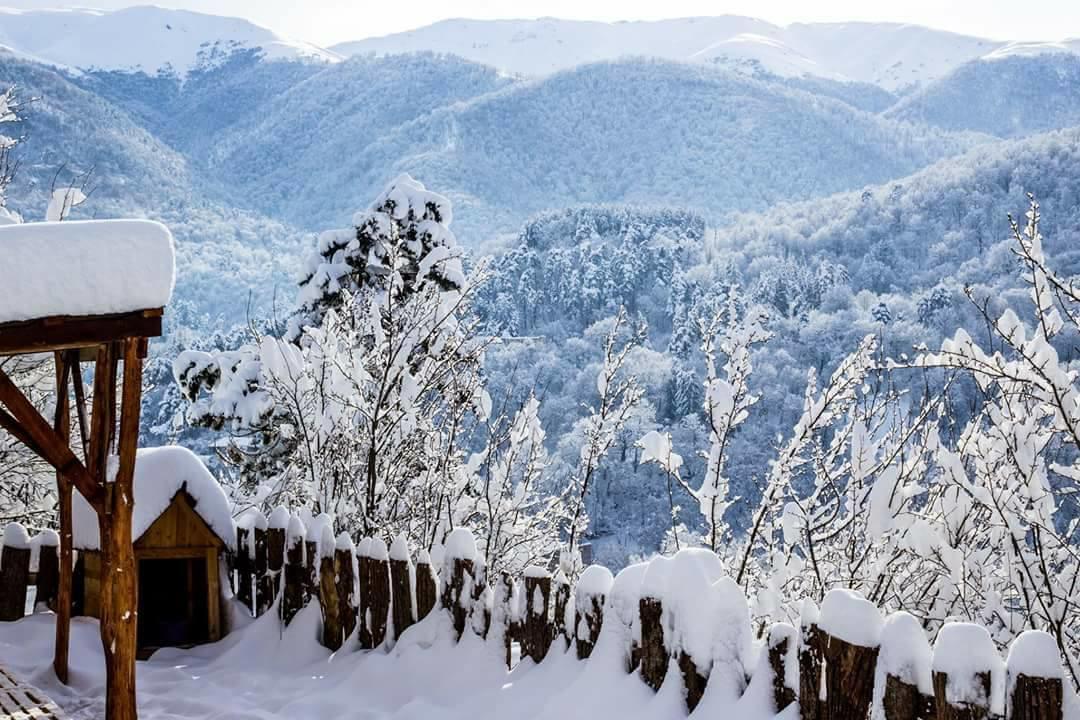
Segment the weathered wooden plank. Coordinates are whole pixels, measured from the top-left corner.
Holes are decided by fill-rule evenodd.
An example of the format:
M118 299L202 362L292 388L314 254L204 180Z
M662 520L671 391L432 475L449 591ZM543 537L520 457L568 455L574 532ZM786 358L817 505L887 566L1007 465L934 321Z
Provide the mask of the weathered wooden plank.
M13 355L89 347L134 338L159 337L162 333L162 318L163 310L159 308L118 314L91 316L55 316L17 322L0 323L0 355Z

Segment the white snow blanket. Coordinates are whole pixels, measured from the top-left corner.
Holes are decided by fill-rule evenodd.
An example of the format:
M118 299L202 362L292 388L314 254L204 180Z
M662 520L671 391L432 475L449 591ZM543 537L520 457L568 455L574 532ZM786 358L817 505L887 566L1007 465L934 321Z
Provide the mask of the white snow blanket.
M201 459L188 449L178 446L141 449L137 453L134 476L133 541L137 541L168 508L175 495L183 489L196 501L195 510L211 529L231 551L235 549L236 533L229 500L219 484L203 463ZM77 490L73 495L73 542L75 549L100 550L100 539L97 515ZM115 456L110 465L115 469Z
M174 243L170 231L162 224L146 220L94 220L0 225L0 323L61 315L82 316L129 312L167 306L172 294L175 270Z

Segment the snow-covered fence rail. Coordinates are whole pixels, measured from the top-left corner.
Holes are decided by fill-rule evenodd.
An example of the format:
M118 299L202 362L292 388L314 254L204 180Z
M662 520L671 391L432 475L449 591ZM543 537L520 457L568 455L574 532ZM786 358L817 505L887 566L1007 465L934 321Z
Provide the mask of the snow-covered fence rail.
M34 603L52 607L56 597L59 583L58 535L53 531L45 530L31 539L25 528L17 523L10 523L5 527L0 547L0 621L14 621L23 617L27 609L27 601L30 596L30 589L34 588Z

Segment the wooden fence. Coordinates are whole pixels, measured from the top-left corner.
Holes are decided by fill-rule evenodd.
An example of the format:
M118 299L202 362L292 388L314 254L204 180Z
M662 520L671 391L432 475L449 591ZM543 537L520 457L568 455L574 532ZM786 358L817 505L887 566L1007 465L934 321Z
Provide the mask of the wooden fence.
M238 553L230 560L234 596L256 617L276 606L286 625L309 603L318 602L323 617L321 644L336 651L353 638L358 649L375 649L395 639L434 610L447 611L458 638L469 631L502 646L509 667L516 644L522 657L541 663L554 646L587 661L596 646L610 605L611 573L597 566L588 568L575 588L560 574L532 567L521 577L487 578L470 537L448 540L440 578L424 550L415 556L400 538L389 549L381 539L365 539L355 547L347 534L334 537L327 524L316 521L308 532L298 518L254 516L237 527ZM1056 666L1054 662L1030 663L1030 657L1059 656L1055 641L1047 634L1028 630L1015 639L1008 660L993 672L1004 672L1004 682L991 683L991 670L973 662L956 663L954 659L973 652L972 637L989 644L987 631L963 622L944 626L931 653L890 651L888 660L879 657L882 648L829 632L808 612L799 628L779 622L767 630L764 659L753 672L753 681L767 683L777 713L796 703L802 720L866 720L875 697L880 697L885 720L984 720L1003 708L1004 720L1063 720L1064 681L1061 672L1031 670ZM664 599L643 594L638 600L633 632L628 634L626 669L656 691L673 671L680 673L689 711L702 699L711 674L667 638ZM37 586L37 602L55 602L57 552L49 537L42 539L37 573L30 573L30 548L18 541L0 550L0 621L22 618L28 587ZM913 634L925 640L913 618L905 616L913 625Z

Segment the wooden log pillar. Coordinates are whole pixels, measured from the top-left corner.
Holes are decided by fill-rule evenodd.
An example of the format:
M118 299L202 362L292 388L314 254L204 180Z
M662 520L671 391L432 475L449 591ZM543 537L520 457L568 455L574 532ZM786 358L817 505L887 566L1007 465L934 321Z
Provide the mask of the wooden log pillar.
M416 569L416 589L417 621L423 620L434 608L438 600L438 579L431 564L430 558L426 550L421 550L419 554Z
M4 528L2 549L0 549L0 621L10 622L21 619L25 614L29 576L30 557L31 553L29 537L24 527L17 523L10 523Z
M773 698L774 712L778 714L797 700L797 683L794 679L798 674L796 653L798 634L794 627L786 623L778 623L771 626L768 641L768 664L772 677Z
M836 637L827 636L825 655L826 719L831 720L841 720L847 718L867 718L872 701L876 666L879 647L865 647L851 643Z
M1041 631L1025 631L1013 641L1006 667L1006 688L1012 690L1011 695L1006 698L1006 720L1061 720L1064 716L1064 674L1061 667L1060 652L1052 635Z
M586 659L590 657L599 637L603 622L603 610L607 595L613 584L613 574L605 567L593 565L584 570L579 578L575 589L574 636L576 640L576 650L578 659Z
M319 566L318 543L316 538L310 537L310 529L308 539L304 543L304 567L306 572L305 579L305 591L308 599L318 596L319 590Z
M38 565L36 579L35 605L42 605L55 611L60 578L59 537L55 531L47 530L38 535L37 539L38 551Z
M918 619L903 610L892 613L886 620L882 633L882 660L886 662L878 668L879 674L884 676L884 687L882 691L882 710L885 720L907 720L930 719L937 715L933 695L922 692L920 685L926 686L930 678L931 669L930 665L931 651L923 626ZM932 691L932 686L926 689Z
M666 647L662 621L663 610L661 600L649 597L642 597L639 601L639 613L641 633L640 652L640 670L643 681L654 690L659 690L665 678L669 661L669 655Z
M456 635L459 640L464 632L469 616L473 567L473 560L461 558L447 558L450 565L450 572L444 584L442 595L442 606L451 612Z
M515 638L516 625L514 621L514 580L506 571L500 573L498 580L494 585L492 609L492 619L487 638L491 642L496 642L502 645L506 666L508 670L512 668L512 644Z
M355 587L354 554L354 547L350 536L343 531L337 538L335 552L335 569L337 581L337 589L339 605L339 614L342 624L343 641L351 637L356 628L357 620L357 600Z
M934 647L932 680L937 720L983 720L990 715L992 692L991 667L997 660L997 649L985 628L969 623L958 622L945 624L939 631Z
M882 701L885 720L916 720L936 717L935 698L931 696L923 694L916 685L907 682L892 674L886 674Z
M392 616L395 641L416 621L414 614L415 607L412 576L413 572L411 561L411 553L404 535L399 535L391 545L389 563L392 605Z
M534 662L539 663L543 661L550 647L553 636L553 627L551 619L551 604L552 578L546 570L535 566L526 569L524 583L524 601L525 605L524 626L522 637L522 656L532 658Z
M573 634L573 629L567 627L567 615L572 614L571 599L571 584L560 568L553 578L554 600L553 632L555 636L563 639L562 647L564 651L568 647Z
M254 603L253 592L253 563L250 544L251 532L250 527L238 526L236 530L236 543L237 549L234 559L234 569L236 581L235 593L238 601L244 605L249 615L253 614Z
M386 545L381 539L375 538L364 544L365 555L360 556L362 582L366 579L366 584L362 588L359 623L361 628L360 635L360 648L371 649L380 647L386 639L389 615L391 607L390 572Z
M268 530L265 526L265 517L261 526L255 525L252 529L252 541L254 545L253 574L256 595L254 613L257 617L265 613L272 603L274 596L273 582L269 573L268 542Z
M798 654L799 670L799 700L801 720L823 720L825 708L821 697L823 684L823 669L827 637L820 629L817 623L818 615L817 607L810 601L806 601L803 607Z
M276 598L281 588L283 571L285 563L285 550L286 528L271 526L267 532L267 569L270 587L271 597Z
M319 591L318 596L323 618L322 645L334 652L342 646L344 634L337 584L335 552L336 545L332 529L324 525L318 549L319 577Z
M285 562L283 571L284 577L284 586L281 602L281 617L284 624L288 625L295 616L304 606L307 600L308 573L304 560L304 527L299 518L294 516L290 520L286 538Z

